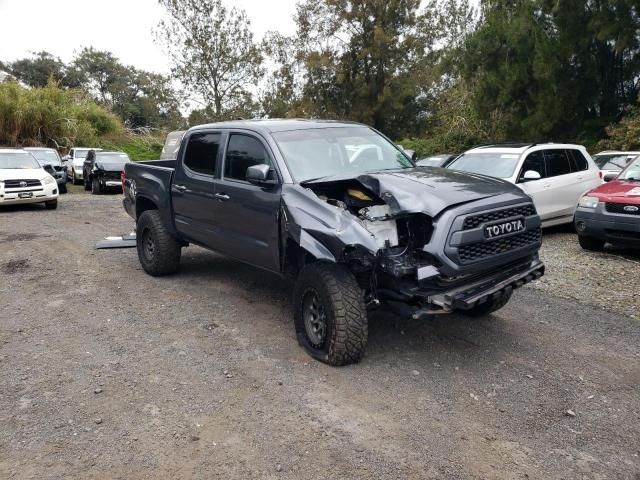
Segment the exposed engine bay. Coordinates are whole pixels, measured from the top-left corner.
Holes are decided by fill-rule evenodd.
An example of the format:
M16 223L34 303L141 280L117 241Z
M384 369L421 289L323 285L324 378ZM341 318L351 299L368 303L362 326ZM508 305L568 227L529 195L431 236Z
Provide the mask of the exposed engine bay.
M436 269L425 270L420 267L433 265L436 260L422 249L429 242L433 230L431 217L422 213L408 213L394 214L389 204L359 183L352 181L310 186L321 200L352 215L357 221L372 237L378 249L368 258L356 249L346 251L347 259L355 269L378 269L395 277L405 277L410 276L418 280L437 273ZM391 194L382 193L381 197L390 197Z

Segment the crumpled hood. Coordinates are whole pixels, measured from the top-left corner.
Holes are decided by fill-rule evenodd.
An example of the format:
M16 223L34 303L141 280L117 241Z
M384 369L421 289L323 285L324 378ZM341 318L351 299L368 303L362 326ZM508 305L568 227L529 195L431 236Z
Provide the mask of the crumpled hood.
M0 181L8 180L35 179L41 181L50 176L44 169L41 168L37 169L0 169Z
M436 216L445 209L452 206L502 194L509 194L525 199L529 198L524 192L514 185L506 181L480 175L458 172L442 168L426 167L396 170L364 174L353 177L344 177L324 179L308 182L304 184L309 186L342 182L351 182L355 180L380 197L391 209L391 213L415 213L422 212L432 217Z

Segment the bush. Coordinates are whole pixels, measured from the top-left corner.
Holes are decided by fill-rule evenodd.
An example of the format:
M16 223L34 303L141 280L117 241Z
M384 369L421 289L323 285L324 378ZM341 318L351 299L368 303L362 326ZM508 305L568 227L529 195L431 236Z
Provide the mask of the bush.
M630 150L640 150L640 98L637 105L629 109L626 116L618 123L610 126L606 129L607 138L603 139L596 144L595 150L621 150L625 151Z
M0 83L0 145L15 146L23 146L44 145L60 149L64 149L83 144L87 145L94 144L101 137L107 135L117 135L125 132L120 120L112 113L89 99L81 91L61 89L53 82L42 88L25 88L14 82Z

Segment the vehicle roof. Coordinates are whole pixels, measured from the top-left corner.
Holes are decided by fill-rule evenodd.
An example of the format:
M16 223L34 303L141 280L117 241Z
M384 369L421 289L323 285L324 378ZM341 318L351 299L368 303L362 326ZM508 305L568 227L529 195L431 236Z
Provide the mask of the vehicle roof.
M367 127L367 126L356 122L327 120L301 119L256 119L252 120L239 120L220 122L195 126L188 131L193 131L208 128L240 128L265 131L270 133L286 131L311 129L318 128L326 128L347 127L360 126Z
M613 154L614 155L640 155L640 151L626 151L612 150L608 150L606 151L602 151L594 155L608 154L609 155Z
M520 154L534 147L571 148L585 148L581 145L564 143L550 143L541 143L519 144L518 143L502 144L489 145L476 147L466 151L465 153L473 152L496 153L505 153Z
M24 150L29 151L56 151L56 149L47 147L24 147Z
M27 153L29 152L24 149L18 148L0 148L0 153L13 153L18 152L23 153Z

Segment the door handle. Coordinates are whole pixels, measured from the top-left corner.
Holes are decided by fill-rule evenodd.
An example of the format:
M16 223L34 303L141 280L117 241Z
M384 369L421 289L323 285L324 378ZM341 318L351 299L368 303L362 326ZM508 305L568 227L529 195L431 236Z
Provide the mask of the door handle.
M544 184L543 187L546 188L550 188L551 186L551 184Z
M222 193L218 193L214 194L214 196L215 198L221 201L226 201L230 200L230 196L226 194Z
M178 192L183 192L187 190L187 187L183 185L174 185L175 190L180 191Z

